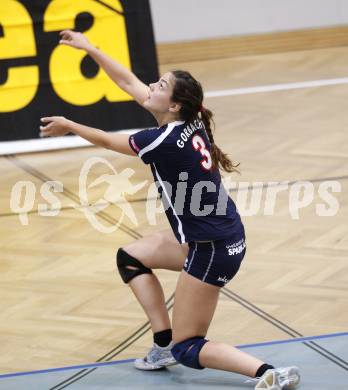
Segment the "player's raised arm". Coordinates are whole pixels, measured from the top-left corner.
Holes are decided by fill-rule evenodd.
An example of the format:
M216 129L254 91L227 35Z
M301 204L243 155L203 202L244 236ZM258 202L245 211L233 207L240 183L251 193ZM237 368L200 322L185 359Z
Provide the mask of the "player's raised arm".
M94 60L107 74L119 87L131 96L141 105L149 97L149 87L140 80L139 80L135 74L125 67L97 48L93 46L85 36L81 33L68 30L60 31L61 38L60 43L73 47L77 49L85 50Z

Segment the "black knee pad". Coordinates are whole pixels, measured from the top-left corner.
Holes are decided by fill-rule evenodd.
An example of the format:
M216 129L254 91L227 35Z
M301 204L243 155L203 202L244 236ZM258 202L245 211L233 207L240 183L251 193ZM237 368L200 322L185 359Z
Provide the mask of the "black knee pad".
M120 275L122 279L126 285L130 281L137 276L144 274L152 274L152 270L146 267L139 261L130 255L125 251L121 248L119 248L116 258L117 260L117 265ZM135 269L131 269L127 268L129 266L137 268Z
M199 360L199 354L202 348L208 340L201 336L197 336L180 342L175 344L171 350L173 356L176 360L178 362L185 366L196 369L204 369L204 367L200 365Z

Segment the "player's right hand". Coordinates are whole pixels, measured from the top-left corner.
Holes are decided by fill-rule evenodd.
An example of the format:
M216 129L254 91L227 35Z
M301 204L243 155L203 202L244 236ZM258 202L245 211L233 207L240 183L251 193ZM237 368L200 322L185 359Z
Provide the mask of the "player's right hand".
M71 30L64 30L59 33L61 37L61 38L59 42L60 44L64 44L78 49L87 50L87 49L92 47L91 43L89 41L82 33L73 31Z

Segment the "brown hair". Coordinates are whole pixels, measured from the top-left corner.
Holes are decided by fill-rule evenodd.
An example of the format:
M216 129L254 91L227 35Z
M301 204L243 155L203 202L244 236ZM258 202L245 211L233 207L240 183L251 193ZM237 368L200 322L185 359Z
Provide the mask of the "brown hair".
M240 164L233 164L228 155L221 150L215 143L214 140L212 126L215 131L215 124L213 120L213 112L203 106L203 90L201 85L188 71L176 70L171 72L175 78L175 83L172 97L172 101L182 104L179 114L182 119L191 123L192 122L197 119L201 119L203 123L211 145L211 153L213 165L212 169L220 168L227 172L236 172L240 173L237 168Z

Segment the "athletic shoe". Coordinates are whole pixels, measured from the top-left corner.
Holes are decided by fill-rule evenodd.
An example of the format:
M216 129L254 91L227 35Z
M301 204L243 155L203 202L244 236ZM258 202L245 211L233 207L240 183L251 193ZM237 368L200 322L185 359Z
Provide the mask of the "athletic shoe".
M296 388L300 381L300 373L298 367L279 367L281 368L270 369L265 372L263 376L259 378L255 378L255 381L257 381L255 388L255 390L265 389L270 390L288 390Z
M155 342L152 348L144 358L140 358L135 360L134 365L136 369L143 370L157 370L173 365L177 364L177 362L172 355L171 350L174 345L172 341L167 347L160 347Z

